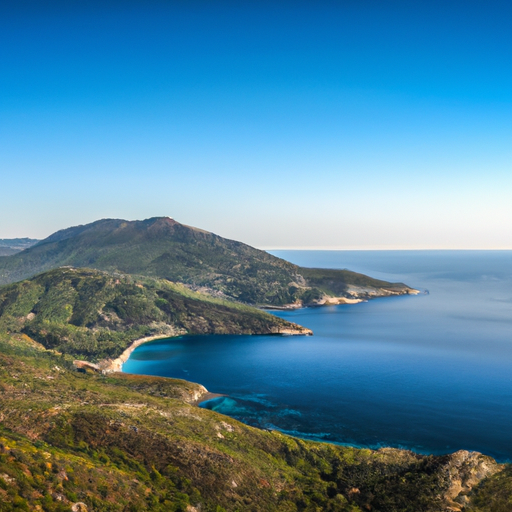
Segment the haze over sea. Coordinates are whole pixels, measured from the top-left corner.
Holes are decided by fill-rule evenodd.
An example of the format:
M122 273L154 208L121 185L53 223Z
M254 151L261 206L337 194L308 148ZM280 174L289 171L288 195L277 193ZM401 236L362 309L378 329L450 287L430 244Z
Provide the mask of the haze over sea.
M138 347L124 366L125 372L182 378L204 384L211 392L227 394L202 405L255 426L277 429L304 438L375 448L386 446L407 448L423 453L441 454L463 449L480 451L502 461L512 461L512 251L271 251L275 255L306 267L348 268L380 279L403 282L428 294L379 299L357 304L274 312L278 316L313 329L313 337L235 336L190 336L153 342Z

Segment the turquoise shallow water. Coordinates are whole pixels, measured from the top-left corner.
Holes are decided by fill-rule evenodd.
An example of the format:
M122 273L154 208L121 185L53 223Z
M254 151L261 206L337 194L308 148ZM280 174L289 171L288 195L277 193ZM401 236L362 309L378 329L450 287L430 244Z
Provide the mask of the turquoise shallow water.
M447 453L461 448L481 451L504 461L512 458L512 251L470 251L274 251L277 255L304 266L347 268L388 280L403 282L430 293L414 296L380 299L365 303L274 313L313 329L314 337L234 336L190 336L144 344L136 350L124 367L126 372L177 377L202 383L211 391L228 395L202 405L256 426L278 429L307 438L371 447L388 446L406 447L424 453Z

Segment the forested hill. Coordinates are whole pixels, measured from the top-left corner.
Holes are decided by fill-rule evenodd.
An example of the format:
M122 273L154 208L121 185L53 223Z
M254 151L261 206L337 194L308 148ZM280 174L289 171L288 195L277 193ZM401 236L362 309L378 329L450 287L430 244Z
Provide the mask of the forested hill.
M12 283L51 269L63 266L86 267L129 274L151 276L165 279L250 304L278 306L300 302L308 304L320 300L324 295L368 298L373 296L408 293L413 290L402 284L394 284L376 280L349 271L312 269L304 269L240 242L223 238L215 234L181 224L169 218L162 217L138 221L128 221L116 219L105 219L89 224L61 230L20 253L9 256L0 257L0 284Z
M0 287L0 331L24 334L40 343L46 348L95 361L106 358L116 358L134 341L143 337L156 336L164 337L185 334L312 334L309 330L252 307L194 292L181 285L150 278L135 278L131 276L113 276L105 272L88 269L62 268L46 272L28 280Z

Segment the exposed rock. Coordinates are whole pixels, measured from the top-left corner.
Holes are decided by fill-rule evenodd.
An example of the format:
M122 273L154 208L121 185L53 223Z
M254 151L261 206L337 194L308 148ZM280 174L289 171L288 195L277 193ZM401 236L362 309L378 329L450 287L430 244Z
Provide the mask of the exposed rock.
M285 336L289 336L304 335L309 336L313 335L313 331L312 330L307 328L293 329L285 328L281 328L276 331L276 334L280 334Z
M364 301L363 299L357 298L337 297L333 297L325 295L322 298L307 305L308 306L324 306L346 304L356 304Z
M5 474L0 474L0 479L1 479L8 484L10 484L15 483L15 479L4 473Z
M88 508L86 504L82 502L76 502L78 503L74 503L71 507L71 511L74 512L88 512L89 509Z
M445 492L444 497L447 511L460 512L463 508L464 504L468 501L467 495L473 487L485 478L493 475L504 468L490 457L477 452L471 452L464 450L460 450L450 455L444 469L449 485L448 490Z
M390 288L366 286L348 285L346 293L354 298L361 299L367 299L381 297L404 295L416 295L420 293L420 291L409 287L405 285L392 289Z
M97 372L101 372L101 368L96 364L81 360L75 360L74 359L73 364L76 369L89 370L87 369L92 370Z

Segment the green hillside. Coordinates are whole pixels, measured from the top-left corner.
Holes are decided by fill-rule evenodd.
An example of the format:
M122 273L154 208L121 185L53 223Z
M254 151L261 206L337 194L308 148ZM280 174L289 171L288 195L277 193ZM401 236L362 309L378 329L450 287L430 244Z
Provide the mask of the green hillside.
M67 356L45 351L22 336L0 334L0 511L68 512L72 510L111 512L117 511L256 512L276 511L291 512L429 512L454 511L495 512L510 510L512 475L509 466L499 466L490 458L476 453L460 452L444 456L425 456L394 449L374 451L304 441L273 432L261 431L219 414L190 405L198 386L178 380L118 374L104 375L76 373Z
M394 293L407 293L411 290L405 285L388 283L347 271L313 269L305 269L242 243L226 239L209 232L183 225L169 218L153 218L143 221L129 221L110 219L101 220L87 225L62 230L20 253L9 256L0 257L0 284L16 282L45 271L67 265L155 277L186 284L193 289L200 289L248 304L277 306L299 302L308 303L318 301L324 294L366 298ZM363 290L360 285L364 282Z
M15 333L23 333L49 348L93 360L117 357L133 341L142 337L159 335L163 337L181 334L269 334L290 330L307 333L311 331L254 308L191 291L182 285L177 285L167 281L129 276L113 275L100 271L87 269L61 268L44 273L25 281L0 287L0 330Z

